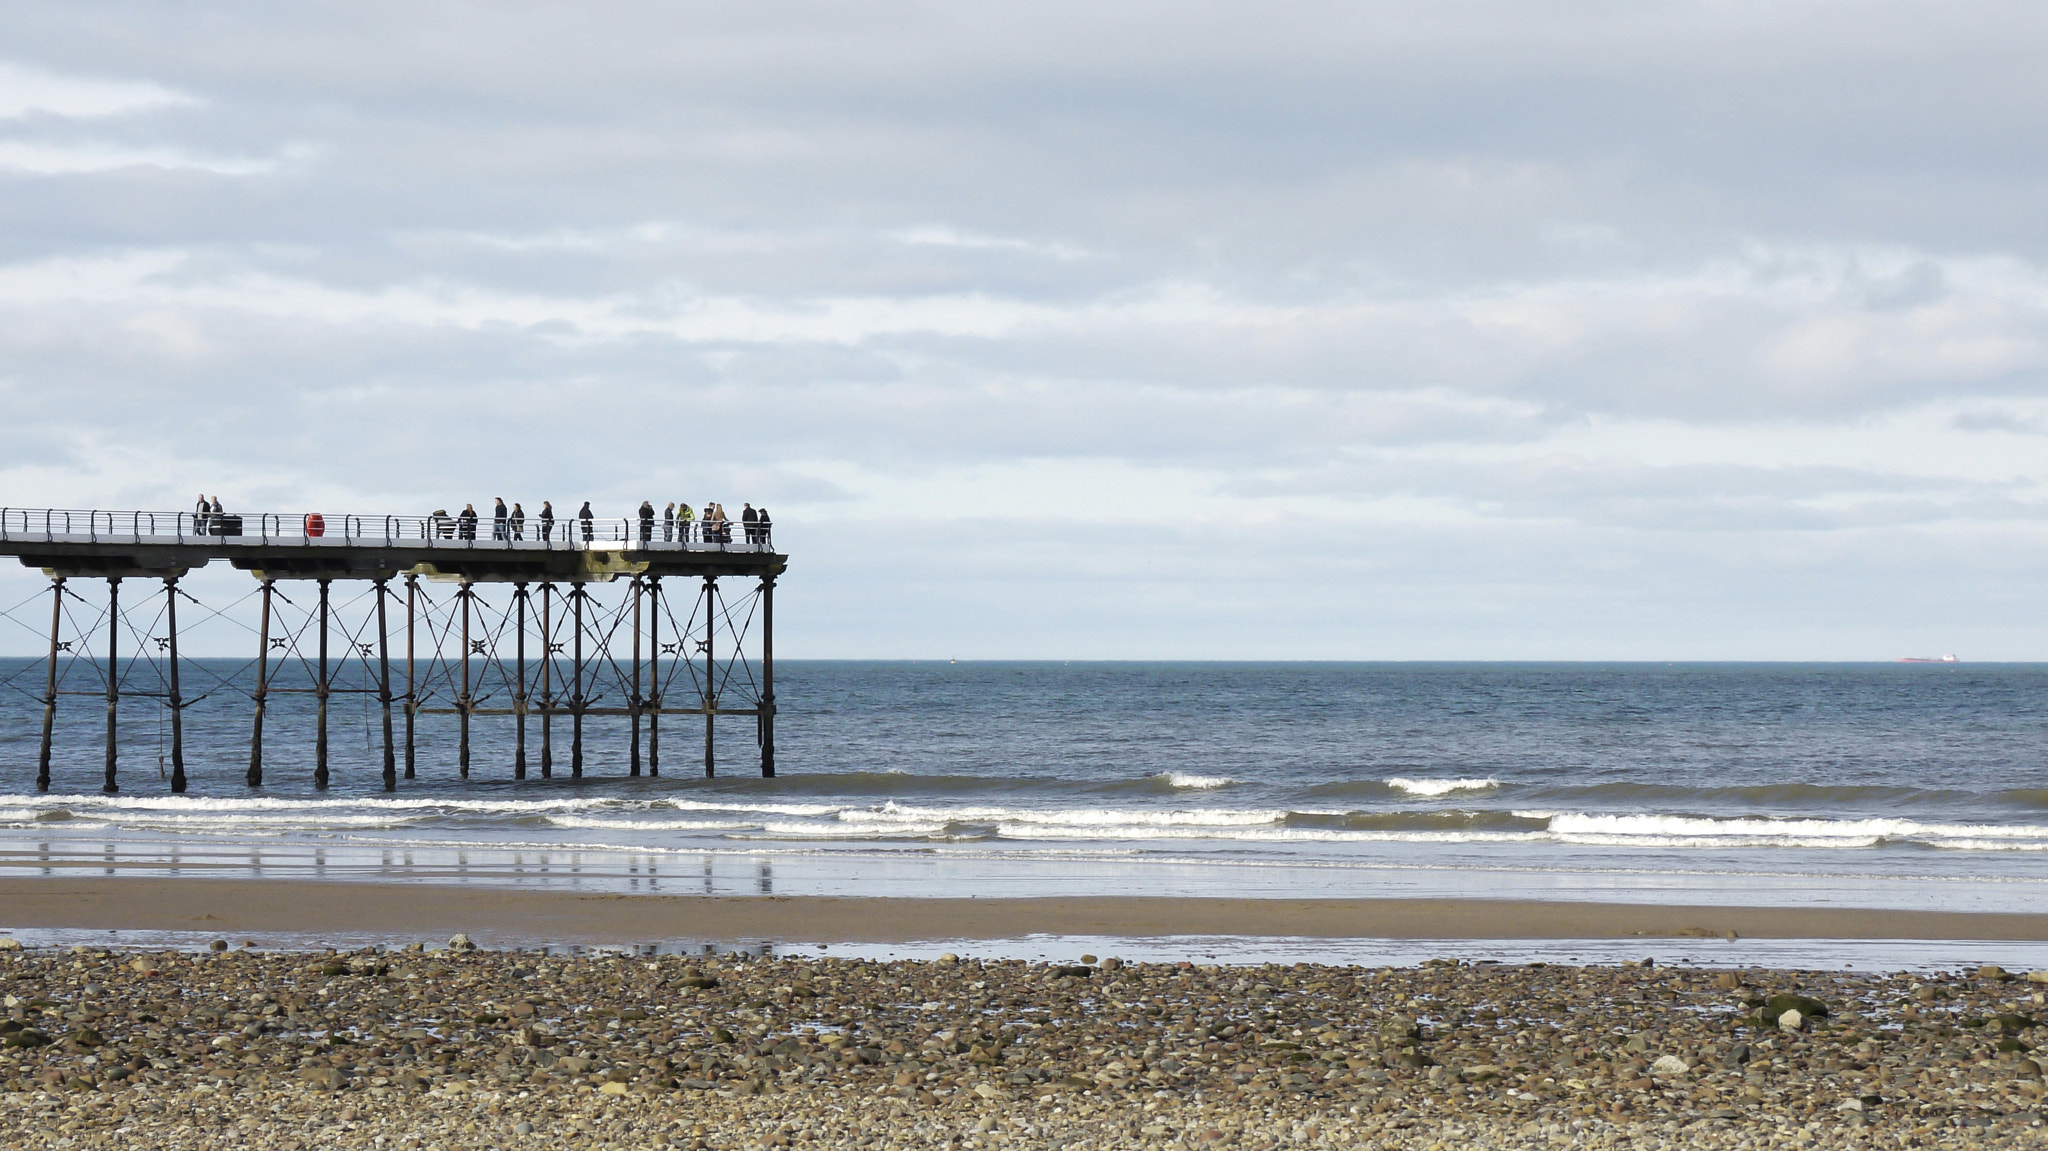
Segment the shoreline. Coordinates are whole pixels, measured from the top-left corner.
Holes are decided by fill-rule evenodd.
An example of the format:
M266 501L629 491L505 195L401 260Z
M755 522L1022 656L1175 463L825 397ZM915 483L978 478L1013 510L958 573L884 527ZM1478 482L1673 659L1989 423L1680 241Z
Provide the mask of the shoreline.
M726 942L771 940L868 944L1007 939L1030 935L1149 937L1185 936L1427 940L1590 940L1779 939L2048 941L2048 914L1801 907L1684 906L1515 899L1291 899L1133 896L1104 897L932 898L801 896L707 896L560 892L429 884L250 879L68 876L0 879L0 929L319 934L325 932L432 938L463 931L483 944L562 943L623 944L668 939Z

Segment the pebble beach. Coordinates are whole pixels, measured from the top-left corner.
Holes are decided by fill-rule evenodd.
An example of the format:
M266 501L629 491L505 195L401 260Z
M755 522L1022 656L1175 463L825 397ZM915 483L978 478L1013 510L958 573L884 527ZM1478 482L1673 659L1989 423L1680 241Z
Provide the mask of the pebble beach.
M1051 1147L2048 1147L2037 1040L2048 1038L2048 972L1871 973L1436 963L1410 968L1142 963L1079 956L1067 966L945 956L932 962L486 951L459 938L444 946L332 952L134 952L91 947L0 951L0 1147L512 1148Z

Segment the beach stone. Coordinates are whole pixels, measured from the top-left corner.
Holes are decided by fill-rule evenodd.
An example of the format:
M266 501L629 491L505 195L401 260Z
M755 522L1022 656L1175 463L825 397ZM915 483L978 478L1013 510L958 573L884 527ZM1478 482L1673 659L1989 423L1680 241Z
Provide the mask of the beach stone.
M1776 1024L1782 1031L1791 1032L1797 1032L1803 1029L1806 1021L1804 1013L1795 1008L1783 1010L1777 1017Z
M0 936L0 952L18 952L24 950L24 946L19 940L9 936Z
M2028 982L2038 984L2048 984L2048 970L2037 970L2028 972L2025 978Z
M2000 982L2007 981L2014 977L1999 965L1990 964L1981 966L1976 973L1979 980Z
M308 1086L319 1090L338 1091L346 1085L346 1076L337 1068L330 1066L312 1066L300 1069L299 1076Z
M450 938L447 945L448 950L456 952L471 952L479 949L477 945L464 933L458 933Z
M1687 1074L1691 1070L1684 1060L1676 1056L1667 1054L1657 1059L1652 1065L1651 1070L1654 1075L1670 1077Z
M1769 996L1765 1001L1763 1010L1767 1017L1774 1017L1786 1011L1797 1010L1803 1018L1810 1019L1827 1016L1829 1012L1827 1005L1819 999L1796 993L1782 993Z

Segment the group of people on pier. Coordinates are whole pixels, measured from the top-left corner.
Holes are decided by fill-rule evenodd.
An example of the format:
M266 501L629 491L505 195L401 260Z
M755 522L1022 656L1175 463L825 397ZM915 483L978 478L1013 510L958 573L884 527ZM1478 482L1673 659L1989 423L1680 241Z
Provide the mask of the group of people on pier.
M687 503L671 502L659 515L660 538L664 542L732 543L734 521L719 502L706 502L701 515ZM452 517L443 509L436 509L429 518L429 533L443 539L476 540L482 519L472 503ZM492 541L521 541L527 539L528 515L517 500L508 507L502 497L496 498L490 519ZM765 507L757 509L747 502L738 518L744 540L748 545L768 546L773 524ZM589 501L584 501L570 524L562 525L563 540L573 540L577 531L586 544L595 538L595 517ZM543 501L534 518L535 539L552 542L558 521L550 501ZM643 501L637 512L639 542L653 542L658 515L650 501Z
M661 542L732 544L736 521L745 543L751 547L770 547L772 523L768 510L747 503L735 521L720 503L707 501L701 512L684 502L671 502L658 514L650 501L644 500L628 523L637 522L637 539L642 543L653 542L658 525ZM483 519L471 502L453 517L444 509L435 509L427 519L426 533L434 539L477 540ZM218 496L200 495L194 509L194 529L201 535L242 535L241 516L227 514ZM529 518L519 501L510 504L497 497L489 520L492 541L522 541L528 539ZM596 519L589 501L584 501L569 523L561 524L561 540L592 542L596 537ZM533 519L533 539L552 542L556 537L557 517L550 501L543 501ZM324 534L326 524L316 512L305 517L305 529L308 536Z

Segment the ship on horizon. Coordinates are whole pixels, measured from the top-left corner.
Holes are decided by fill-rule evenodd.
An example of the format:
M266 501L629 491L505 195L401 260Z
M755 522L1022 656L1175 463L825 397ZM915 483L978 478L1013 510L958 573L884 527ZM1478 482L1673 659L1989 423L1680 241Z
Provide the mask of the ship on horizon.
M1902 663L1927 664L1952 664L1961 662L1956 654L1945 654L1939 657L1902 657L1896 661Z

